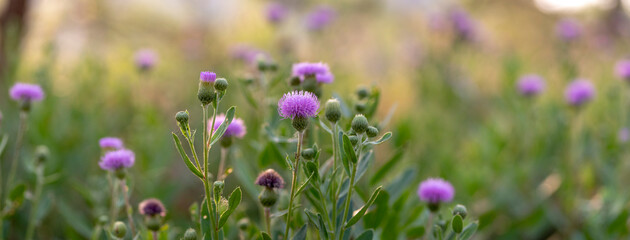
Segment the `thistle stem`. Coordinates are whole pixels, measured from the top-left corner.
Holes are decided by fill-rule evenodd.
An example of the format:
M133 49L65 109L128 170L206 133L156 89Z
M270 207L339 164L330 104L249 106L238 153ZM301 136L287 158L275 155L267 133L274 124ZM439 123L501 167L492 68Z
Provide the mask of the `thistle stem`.
M265 207L264 209L265 215L266 229L267 233L271 235L270 227L271 223L270 214L270 209L269 207Z
M127 216L131 232L131 236L135 236L135 227L132 215L133 208L132 208L130 203L129 200L128 192L128 188L126 184L126 179L122 179L121 181L120 179L120 186L122 190L126 208Z
M112 186L111 200L110 219L110 225L111 227L116 220L117 218L118 208L117 210L118 194L118 184L116 184L117 179L114 177L112 181L114 182Z
M156 231L152 231L152 234L153 240L158 240L158 232Z
M288 237L290 226L292 211L293 202L295 197L294 194L296 189L298 178L299 170L298 172L299 166L299 160L301 149L302 142L303 138L303 132L298 132L297 152L296 152L295 156L295 160L294 167L292 175L292 182L290 195L290 199L288 207L287 219L284 236L284 239L288 239Z
M217 179L218 181L222 181L224 176L224 167L228 152L229 152L229 149L227 148L223 148L222 146L221 150L221 154L220 161L217 174Z
M22 146L24 135L26 131L27 126L26 126L28 114L26 111L20 111L20 118L18 131L16 140L15 151L12 159L11 166L7 181L6 189L11 189L17 170L18 161L20 153Z
M30 240L33 239L35 227L36 227L36 223L37 209L38 208L44 183L44 164L40 164L35 168L36 174L36 186L34 192L32 203L30 211L28 225L26 233L26 240Z
M358 164L360 160L363 141L363 134L359 134L358 137L359 138L357 146L358 150L357 158L357 162L353 164L353 168L351 173L349 187L348 192L346 196L346 201L344 210L341 225L342 223L342 228L339 237L340 235L339 240L342 240L345 232L345 228L344 224L346 223L347 216L350 210L350 204L352 196L352 192L354 187L356 174L357 170Z

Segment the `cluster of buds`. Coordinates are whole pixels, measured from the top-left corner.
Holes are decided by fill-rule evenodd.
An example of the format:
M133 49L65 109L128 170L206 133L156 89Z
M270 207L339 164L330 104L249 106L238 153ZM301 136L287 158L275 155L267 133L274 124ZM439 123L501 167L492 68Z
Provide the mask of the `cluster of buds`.
M227 89L229 84L225 78L217 78L216 73L207 71L200 73L200 78L198 91L197 95L199 99L203 106L207 106L215 101L220 100Z

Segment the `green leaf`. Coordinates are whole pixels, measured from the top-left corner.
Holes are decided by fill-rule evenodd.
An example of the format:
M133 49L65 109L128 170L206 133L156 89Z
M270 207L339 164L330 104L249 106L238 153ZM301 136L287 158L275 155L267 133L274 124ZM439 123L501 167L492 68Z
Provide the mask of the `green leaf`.
M319 183L320 180L319 169L317 165L314 161L310 161L305 163L305 172L306 172L308 176L313 175L313 180L311 181L314 185L315 184Z
M321 214L317 214L318 218L318 222L320 231L320 239L323 235L323 239L329 239L328 235L328 231L327 230L326 225L323 220L323 218Z
M265 232L261 232L260 236L256 239L261 240L272 240L272 238Z
M17 203L21 203L24 199L24 194L26 190L26 186L24 183L20 183L20 184L15 185L9 194L9 200L12 202Z
M463 220L461 216L459 215L455 215L452 220L451 223L453 231L459 234L460 233L462 232L463 228Z
M3 154L5 148L6 148L8 141L8 134L4 134L1 141L0 142L0 156L2 156L2 152Z
M366 172L371 163L373 151L370 151L360 157L362 158L361 159L358 164L357 174L355 178L355 182L358 182L361 178Z
M211 139L210 146L214 145L223 135L227 129L227 128L231 123L234 117L235 113L235 108L236 107L232 106L227 111L225 115L225 119L214 133ZM209 126L209 128L210 128L215 126ZM209 125L212 123L208 124Z
M203 175L199 169L193 164L187 154L184 150L182 146L178 136L174 133L172 133L172 136L176 146L183 160L190 171L194 174L201 179L203 179ZM194 149L191 150L194 151Z
M295 240L304 240L306 239L307 231L307 224L304 224L298 231L294 236L292 239Z
M357 157L352 145L347 135L344 134L342 138L343 138L343 153L346 158L353 163L357 163Z
M380 185L372 194L369 199L361 209L348 221L344 227L344 229L346 229L357 223L365 214L369 207L371 206L378 196L382 188Z
M368 229L359 235L356 239L357 240L372 240L374 234L372 229Z
M224 211L221 215L219 220L218 227L219 229L223 227L223 225L227 222L228 218L234 211L237 208L241 201L241 197L242 193L240 187L237 187L230 195L229 199L228 200L228 209Z
M318 117L318 118L320 125L322 128L323 129L330 134L333 134L331 129L321 120L322 119Z
M381 138L376 141L370 141L364 144L369 145L377 145L382 143L390 139L392 135L392 133L390 132L386 132Z
M207 204L207 199L204 198L201 205L200 204L201 209L200 222L201 227L201 231L204 240L210 240L212 237L212 233L210 215Z
M379 169L373 176L370 180L370 184L373 185L377 183L384 178L395 165L401 160L404 153L403 149L399 149L389 161L388 161L381 167Z
M407 229L406 235L407 233L407 238L421 238L425 233L425 227L423 226L417 226L412 228L408 230Z
M348 158L344 153L343 148L344 146L343 141L344 135L346 138L348 137L343 134L343 132L339 131L338 136L338 142L337 140L338 145L337 148L339 149L339 153L344 169L345 170L347 175L350 176L351 175L350 170L348 159Z
M305 188L311 180L315 174L311 174L307 180L299 187L295 194L295 196L298 196Z
M475 233L477 230L478 226L478 222L472 222L464 228L461 234L459 239L462 240L467 240L471 238Z

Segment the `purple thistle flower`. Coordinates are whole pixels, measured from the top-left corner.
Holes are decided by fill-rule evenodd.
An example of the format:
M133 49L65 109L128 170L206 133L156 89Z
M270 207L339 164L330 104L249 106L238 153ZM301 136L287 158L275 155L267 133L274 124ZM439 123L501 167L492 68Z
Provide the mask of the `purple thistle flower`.
M589 101L594 97L595 93L595 89L593 85L589 80L583 79L576 79L567 86L565 92L565 97L568 103L574 106L580 106L585 103Z
M305 91L293 91L283 95L283 96L278 102L278 111L279 115L286 119L303 118L307 118L316 116L319 108L320 104L317 97L313 93Z
M322 5L317 7L311 12L306 16L306 27L311 30L316 31L322 29L333 21L336 15L335 10L329 6Z
M135 159L135 155L132 151L125 149L118 150L112 151L106 153L101 159L99 166L104 170L115 171L124 168L128 168L134 165Z
M421 183L418 189L418 194L421 200L428 203L433 204L437 204L446 202L450 202L454 197L455 191L453 187L449 182L439 178L429 178Z
M579 22L576 20L568 18L564 18L566 19L561 19L556 25L556 33L558 37L564 41L568 42L576 40L581 36L582 32L582 28Z
M619 142L624 143L626 143L630 138L630 130L627 128L622 128L618 133L618 138Z
M148 49L141 49L136 52L134 56L135 62L138 68L142 70L147 70L151 69L157 62L157 58L158 59L157 55L154 50Z
M310 76L315 76L317 82L322 83L332 83L334 80L334 75L331 73L328 65L324 63L320 62L318 63L303 62L299 63L293 64L292 69L292 76L299 77L301 81Z
M39 85L35 84L31 84L18 82L13 85L9 91L9 94L12 99L19 101L39 101L43 99L44 93L42 89Z
M230 54L232 58L242 61L249 65L253 66L257 66L257 61L261 58L266 61L270 61L271 59L270 55L266 52L260 49L255 48L251 46L243 44L232 46L230 48Z
M166 210L164 206L160 200L154 198L150 198L143 201L139 203L139 207L138 207L140 214L152 217L158 215L164 217L166 214Z
M520 78L517 84L518 89L522 95L527 96L533 96L537 95L543 91L545 87L545 83L543 78L538 75L532 74L528 75L525 75Z
M246 127L243 120L239 118L235 118L228 126L223 136L221 137L231 137L233 136L238 138L242 138L246 133ZM225 120L225 114L221 114L216 117L214 128L215 132ZM208 125L212 125L212 123L213 119L209 119L209 121Z
M282 177L275 171L272 169L267 169L267 170L261 173L260 173L255 182L255 184L269 188L275 188L279 189L284 187L284 181Z
M284 20L287 15L288 12L286 7L282 4L277 2L273 2L273 3L268 4L266 8L266 16L268 20L272 23L276 24L279 23Z
M99 140L99 144L101 148L106 149L122 149L123 147L123 142L121 139L113 137L104 137Z
M617 76L625 80L630 80L630 60L621 60L617 62L615 68L615 72Z
M455 32L461 39L470 40L474 39L476 31L475 23L474 22L467 12L461 9L456 9L451 11L449 15L453 28Z
M200 81L213 83L216 79L216 73L208 71L202 71L200 74Z
M316 79L318 83L324 83L329 84L333 82L334 80L334 75L331 73L329 72L325 74L320 74L316 75Z

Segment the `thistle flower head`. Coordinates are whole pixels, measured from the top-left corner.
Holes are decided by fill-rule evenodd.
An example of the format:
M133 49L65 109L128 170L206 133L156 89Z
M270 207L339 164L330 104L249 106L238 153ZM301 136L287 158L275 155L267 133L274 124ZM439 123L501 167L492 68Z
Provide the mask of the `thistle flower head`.
M316 116L319 108L320 104L317 97L313 93L305 91L293 91L283 95L283 97L279 100L278 105L278 112L280 116L286 119L307 118Z
M135 156L133 152L129 150L125 149L120 149L113 151L107 152L101 159L99 165L102 169L112 171L119 170L124 168L128 168L133 166L135 161Z
M243 44L239 44L230 47L230 54L232 58L243 61L247 64L252 66L256 66L259 60L271 61L270 54L262 50L248 45Z
M630 80L630 60L621 60L617 62L615 68L615 74L620 78L624 80Z
M305 78L310 76L314 76L318 83L332 83L334 80L334 76L331 72L327 64L319 62L319 63L302 62L300 63L293 64L292 73L294 77L299 77L302 82Z
M164 217L166 214L166 210L164 206L160 200L154 198L150 198L140 202L138 209L139 209L140 214L151 217L156 216L160 216Z
M593 85L589 80L583 79L576 79L567 86L565 92L565 97L568 103L574 106L580 106L589 101L594 97L595 93L595 89Z
M457 35L462 39L471 40L475 37L476 31L475 23L468 13L462 9L455 9L450 12L449 17L452 24L453 29Z
M316 31L322 29L332 22L336 16L336 12L331 6L321 5L317 7L306 16L306 27L310 30Z
M242 138L246 133L246 127L243 120L239 118L234 118L232 122L228 126L223 136L221 137L233 137ZM215 132L225 120L225 118L226 118L224 114L221 114L216 117L214 128ZM212 125L212 119L209 119L209 121L208 125Z
M284 186L284 181L283 179L275 170L271 169L267 169L267 170L261 173L260 173L255 182L256 186L257 185L263 186L267 188L276 189L283 188Z
M149 49L140 49L135 53L134 58L136 66L141 70L148 70L152 68L157 62L158 57L157 56L157 55L153 50Z
M38 101L42 100L44 96L44 92L40 86L36 84L22 83L18 82L13 85L10 90L9 94L11 98L17 101Z
M545 87L545 83L543 78L537 75L531 74L530 75L526 75L521 77L518 81L517 86L520 93L525 96L533 96L537 95L543 91Z
M208 71L204 71L200 73L200 81L213 83L216 79L217 78L216 73Z
M446 202L450 202L454 197L455 191L452 185L448 182L442 179L438 178L429 178L421 183L418 189L418 194L421 200L428 203L433 204L437 204Z
M579 22L576 20L568 18L564 18L566 19L561 19L556 25L556 33L558 37L564 41L570 42L578 39L582 33L582 28Z
M121 139L113 137L104 137L99 140L99 144L101 148L106 149L122 149L123 147L123 142Z
M277 2L273 2L273 3L268 4L266 8L266 16L268 21L275 24L282 22L286 17L288 12L286 7L282 4Z

